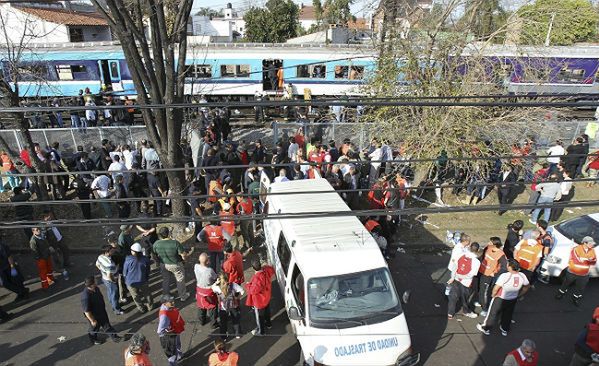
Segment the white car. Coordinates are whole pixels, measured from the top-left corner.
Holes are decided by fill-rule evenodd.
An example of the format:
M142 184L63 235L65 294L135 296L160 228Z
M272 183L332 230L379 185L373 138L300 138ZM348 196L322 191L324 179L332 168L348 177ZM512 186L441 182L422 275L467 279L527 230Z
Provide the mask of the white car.
M548 230L551 234L554 240L554 245L551 251L542 264L540 268L540 277L547 280L551 277L560 277L568 265L571 249L581 242L581 239L586 236L592 237L599 244L599 213L595 213L567 220L556 225L549 227ZM599 263L590 268L590 277L599 277ZM594 248L597 257L599 258L599 245Z

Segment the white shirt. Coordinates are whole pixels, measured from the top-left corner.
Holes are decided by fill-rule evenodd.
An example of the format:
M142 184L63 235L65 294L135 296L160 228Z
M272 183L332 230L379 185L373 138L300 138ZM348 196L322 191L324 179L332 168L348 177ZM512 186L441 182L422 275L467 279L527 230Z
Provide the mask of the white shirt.
M275 176L274 182L277 183L282 182L286 182L290 180L285 176L277 176L276 178Z
M95 262L96 267L100 270L103 280L107 280L113 282L113 276L117 273L115 264L109 256L102 254L97 259L96 264Z
M101 198L105 198L109 196L109 193L110 179L108 176L104 175L100 175L94 179L91 185L91 189L96 191L97 196Z
M108 171L113 172L115 172L111 174L114 183L116 183L116 178L119 174L123 176L123 184L126 188L127 187L128 179L128 174L126 173L127 169L125 165L121 161L117 162L115 161L110 164Z
M369 154L370 159L373 161L379 161L371 163L372 167L373 167L376 169L378 169L379 168L381 164L380 160L382 160L382 149L380 148L376 148L373 152Z
M134 156L135 156L134 152L133 152L129 150L124 150L122 153L124 163L127 169L132 169L132 165L134 160Z
M456 271L452 272L452 278L461 283L466 287L470 287L472 283L473 278L477 275L480 267L480 262L475 254L467 250L456 260L456 266L457 268L457 263L462 257L466 257L471 259L471 264L470 271L466 274L458 274Z
M555 145L547 150L547 154L551 156L546 159L550 163L556 164L560 162L561 155L565 155L565 150L562 146L558 145Z
M456 263L459 258L465 253L468 251L468 246L461 245L463 244L462 243L456 244L452 250L450 260L447 268L453 273L456 269Z
M572 179L568 177L563 179L565 180L560 183L560 188L562 196L564 196L568 195L572 187L573 183L572 184Z
M500 275L497 280L495 284L496 286L500 286L501 288L497 296L505 300L513 300L517 298L518 294L522 287L529 285L529 281L525 275L519 272L516 274L514 274L507 272Z
M93 110L90 109L85 111L86 119L89 120L96 120L96 115L94 110ZM86 106L96 106L96 104L90 101L86 103Z
M294 144L290 144L288 150L288 156L291 161L296 162L297 160L297 153L299 149L299 145L296 143L292 143Z

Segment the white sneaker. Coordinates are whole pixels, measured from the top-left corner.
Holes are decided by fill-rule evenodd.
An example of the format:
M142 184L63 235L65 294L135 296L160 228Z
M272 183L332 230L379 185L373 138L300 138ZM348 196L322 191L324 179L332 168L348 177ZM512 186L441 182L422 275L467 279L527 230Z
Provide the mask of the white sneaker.
M187 300L190 296L190 294L188 293L186 293L180 297L180 300L183 302Z
M476 307L482 307L480 303L477 301L474 303L475 308Z
M476 313L472 312L468 313L465 313L464 315L469 318L473 318L473 319L478 317L478 315Z
M504 330L500 325L500 329L502 336L507 337L508 335L508 331Z
M252 335L257 336L262 336L261 332L260 334L257 328L255 329L254 329L251 331Z
M485 330L479 322L476 326L477 329L482 333L487 336L491 335L489 330Z
M479 315L482 317L486 317L487 315L487 311L481 311Z

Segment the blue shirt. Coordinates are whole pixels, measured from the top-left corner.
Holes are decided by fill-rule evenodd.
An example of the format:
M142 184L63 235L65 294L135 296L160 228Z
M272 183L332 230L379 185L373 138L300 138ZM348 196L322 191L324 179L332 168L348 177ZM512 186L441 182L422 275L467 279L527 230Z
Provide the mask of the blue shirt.
M137 286L145 283L149 280L150 264L150 260L146 257L142 255L138 256L138 257L131 255L126 257L123 267L123 274L125 278L125 282L127 286Z
M157 332L160 336L164 335L171 326L170 321L170 319L165 315L160 315L159 318L159 322ZM160 310L167 310L169 309L166 305L161 305Z

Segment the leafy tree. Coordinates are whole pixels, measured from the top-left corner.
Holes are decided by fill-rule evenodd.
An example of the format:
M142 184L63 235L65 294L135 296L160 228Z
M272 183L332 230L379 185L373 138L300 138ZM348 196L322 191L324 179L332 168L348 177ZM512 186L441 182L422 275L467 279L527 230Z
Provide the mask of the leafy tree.
M599 15L589 0L536 0L534 4L523 6L517 13L522 21L522 29L520 37L520 43L537 45L544 44L551 23L553 22L550 37L550 43L553 45L570 45L577 42L583 42L591 40L596 36L599 23Z
M336 24L347 25L350 20L355 20L350 11L350 7L354 0L325 0L324 4L319 0L313 0L313 4L317 25L317 30L326 29L329 24Z
M246 37L249 42L272 42L274 43L283 42L298 35L299 19L299 7L291 0L268 0L264 8L259 8L253 7L243 16L246 24Z
M218 11L214 9L205 7L201 7L197 13L195 14L199 16L217 17L223 17L224 15L222 9Z
M502 7L499 0L488 0L482 3L475 0L470 0L467 4L467 8L465 13L467 16L473 13L477 15L473 19L472 28L472 32L479 39L485 40L493 36L495 32L506 24L509 14Z

